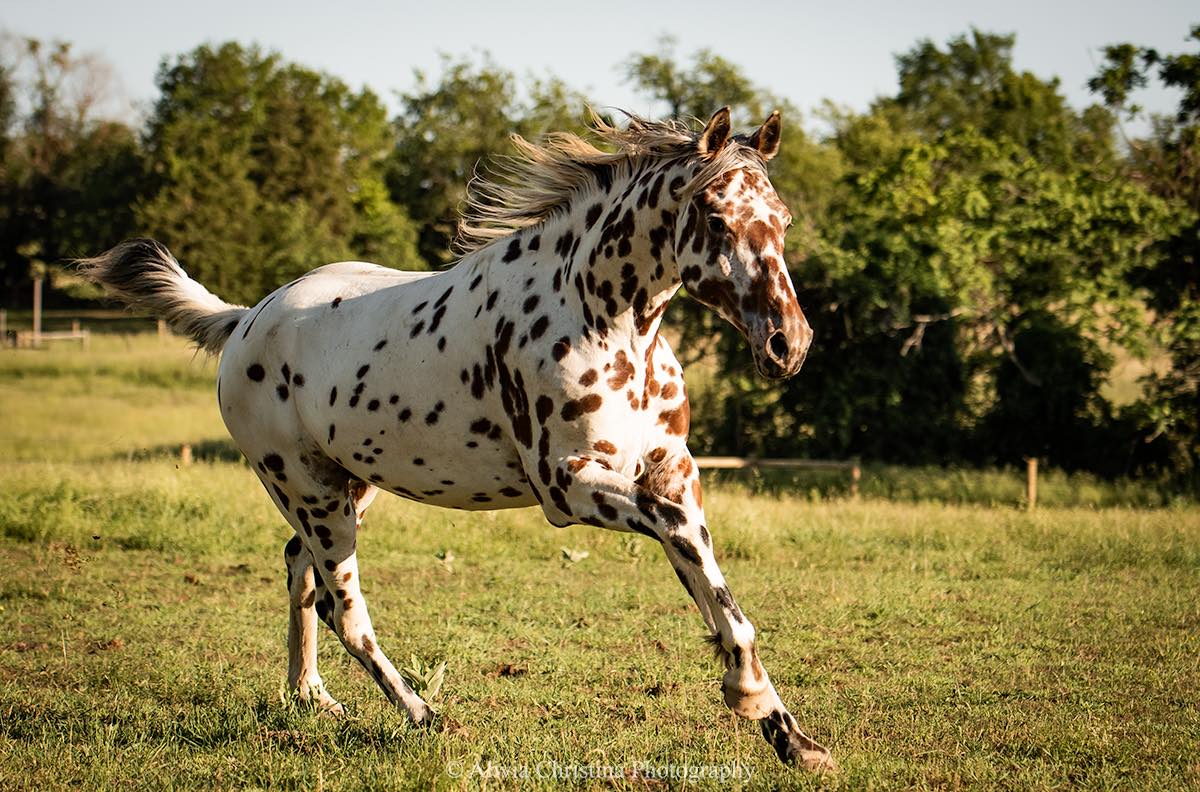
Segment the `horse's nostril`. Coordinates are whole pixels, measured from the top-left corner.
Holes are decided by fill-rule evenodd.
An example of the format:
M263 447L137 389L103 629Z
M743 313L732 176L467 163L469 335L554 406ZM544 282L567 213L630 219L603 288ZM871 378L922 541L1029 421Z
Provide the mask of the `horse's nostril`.
M789 346L784 333L777 331L769 338L769 349L776 358L781 361L785 360L789 351Z

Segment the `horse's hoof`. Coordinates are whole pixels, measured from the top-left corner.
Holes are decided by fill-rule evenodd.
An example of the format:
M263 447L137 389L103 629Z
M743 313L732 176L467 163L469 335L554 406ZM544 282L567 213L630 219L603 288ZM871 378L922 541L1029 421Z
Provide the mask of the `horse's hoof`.
M442 734L453 735L464 735L468 734L468 730L462 724L451 718L444 716L439 716L431 726L432 730Z
M837 765L831 755L830 751L800 731L790 715L775 712L767 718L760 721L760 727L764 736L774 749L780 759L785 765L797 767L811 772L831 773L837 771Z
M341 703L328 696L326 699L316 703L314 708L320 716L324 716L338 718L346 716L346 709Z
M783 759L784 763L810 772L827 773L835 773L839 768L829 751L825 750L797 749L794 753Z

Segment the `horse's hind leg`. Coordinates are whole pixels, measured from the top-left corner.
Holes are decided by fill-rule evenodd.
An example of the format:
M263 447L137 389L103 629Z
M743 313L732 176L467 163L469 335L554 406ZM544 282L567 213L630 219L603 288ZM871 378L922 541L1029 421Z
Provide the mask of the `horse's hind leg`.
M311 556L298 533L285 545L284 552L289 600L288 653L288 689L294 691L302 705L342 715L344 708L325 689L317 667L317 618L314 604L319 593L316 585Z
M312 456L299 455L293 460L274 453L266 455L258 468L259 475L294 528L300 549L291 543L285 552L289 562L291 605L289 644L291 662L289 678L303 697L302 685L319 678L316 672L315 637L312 615L327 623L351 655L360 662L391 701L405 710L415 723L426 723L433 717L426 703L409 687L379 647L360 587L356 551L357 524L377 490L359 481L349 479L340 467Z

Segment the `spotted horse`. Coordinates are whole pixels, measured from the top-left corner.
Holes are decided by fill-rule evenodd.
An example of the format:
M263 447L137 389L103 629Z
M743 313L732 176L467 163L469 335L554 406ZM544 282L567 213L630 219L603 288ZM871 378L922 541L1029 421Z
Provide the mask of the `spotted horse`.
M432 712L384 656L360 586L355 538L364 513L380 489L423 503L472 511L538 505L556 527L577 523L642 534L659 543L683 586L695 601L724 667L724 703L739 716L760 721L761 732L783 761L812 769L832 768L830 752L803 733L773 687L756 649L755 628L736 602L715 559L696 465L686 446L690 410L681 367L659 329L664 310L681 286L746 336L759 373L771 379L791 376L801 368L812 338L784 262L784 237L791 220L764 169L779 148L782 122L776 112L750 135L731 135L729 108L722 108L698 134L680 122L653 122L633 116L621 127L593 118L593 134L608 151L572 134L553 134L537 145L515 136L505 178L474 183L459 230L460 261L444 272L405 272L361 262L329 263L278 289L252 308L229 305L189 278L166 248L151 240L131 240L81 264L81 271L122 301L157 314L208 351L221 353L216 397L226 426L295 533L284 549L289 596L289 683L303 703L340 712L317 670L317 619L324 621L390 700L418 723L431 722Z

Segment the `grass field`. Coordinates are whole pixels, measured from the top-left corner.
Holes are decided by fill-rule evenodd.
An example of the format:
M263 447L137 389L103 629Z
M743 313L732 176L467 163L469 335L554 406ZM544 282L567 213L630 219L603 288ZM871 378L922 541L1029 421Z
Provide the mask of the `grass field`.
M531 510L469 515L380 497L359 539L364 588L382 644L399 666L410 656L449 664L439 706L454 728L436 733L410 729L328 634L321 639L322 674L352 715L340 720L298 712L283 695L286 619L281 549L290 532L226 441L213 403L213 366L173 342L99 336L90 351L0 352L0 751L0 788L505 788L561 785L564 774L583 788L1177 789L1200 786L1200 509L1141 485L1051 474L1042 479L1042 509L1020 510L1021 479L1015 472L867 469L860 501L842 499L838 480L720 482L705 498L718 554L736 595L758 627L763 661L803 727L834 750L842 771L819 779L781 767L752 724L734 721L720 704L719 672L701 643L702 623L659 552L643 538L580 527L553 529ZM197 449L200 463L178 468L174 453L185 441ZM698 767L737 778L656 779L658 773L699 774Z

